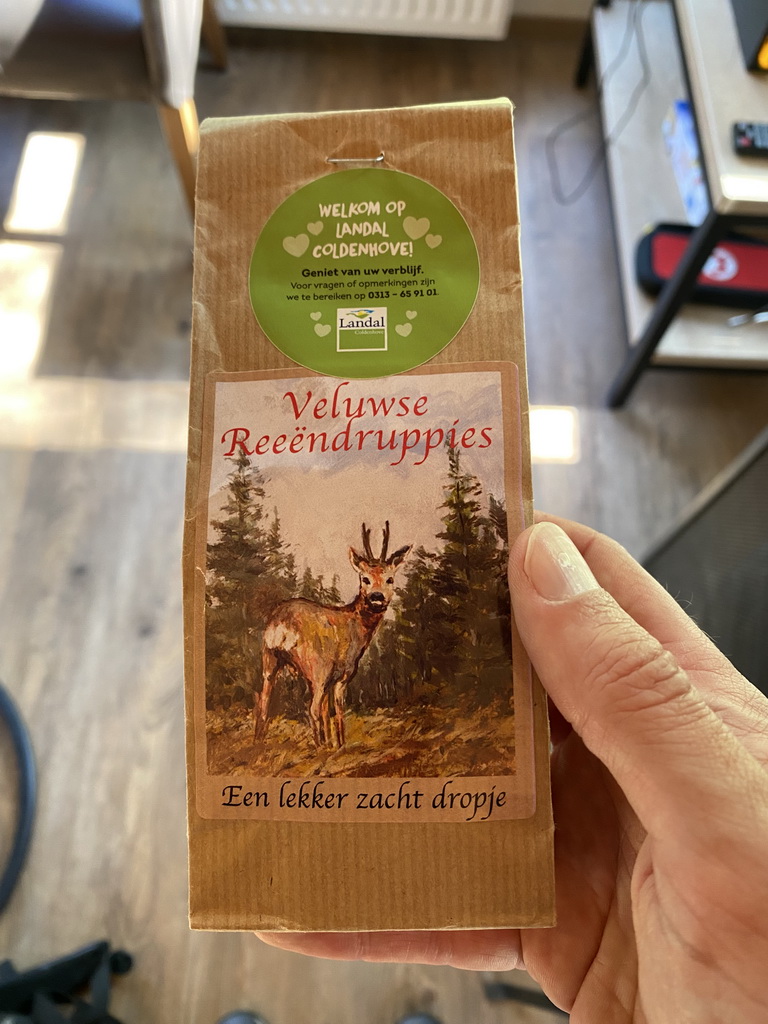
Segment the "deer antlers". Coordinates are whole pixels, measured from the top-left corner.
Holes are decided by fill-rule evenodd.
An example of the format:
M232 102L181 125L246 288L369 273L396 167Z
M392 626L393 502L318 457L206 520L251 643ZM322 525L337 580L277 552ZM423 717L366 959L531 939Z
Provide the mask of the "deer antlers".
M362 537L365 554L369 560L382 562L386 561L390 534L390 523L386 520L383 532L383 542L381 552L378 560L372 551L370 541L370 529L366 527L365 523L362 524Z
M380 559L382 562L386 561L388 545L389 544L390 528L389 521L386 521L383 533L383 541Z
M366 528L365 522L362 525L362 536L364 551L366 558L370 560L374 560L374 556L371 549L370 542L370 529Z

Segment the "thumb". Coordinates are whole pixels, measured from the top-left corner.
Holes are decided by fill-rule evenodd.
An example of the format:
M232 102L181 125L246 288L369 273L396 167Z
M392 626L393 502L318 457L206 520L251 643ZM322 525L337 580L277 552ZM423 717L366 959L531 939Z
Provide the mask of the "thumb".
M543 521L519 536L510 557L510 583L516 624L535 668L551 698L588 747L603 762L620 785L647 831L658 835L684 828L689 833L699 819L703 835L711 833L712 823L731 813L743 820L745 807L753 807L756 795L765 792L765 777L758 765L707 704L672 654L624 611L600 585L569 536L553 523Z

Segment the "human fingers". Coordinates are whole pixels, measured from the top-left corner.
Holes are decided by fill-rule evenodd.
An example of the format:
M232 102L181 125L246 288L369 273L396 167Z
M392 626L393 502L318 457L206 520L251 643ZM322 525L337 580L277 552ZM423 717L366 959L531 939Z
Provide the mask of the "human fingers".
M718 671L729 663L662 585L652 578L623 547L611 538L585 525L537 511L535 521L555 523L567 534L589 566L598 581L636 621L665 645L669 643L691 647L698 661L702 659Z
M713 821L724 826L729 816L741 819L746 812L768 820L768 779L758 763L706 703L673 653L630 616L599 583L567 533L551 522L542 522L524 533L513 546L510 561L510 581L515 618L523 640L542 681L561 712L617 780L646 829L652 833L676 832L680 827L699 834L703 842L711 839ZM648 598L636 593L633 606L648 604ZM667 634L667 644L675 642L675 633ZM656 589L648 577L651 594Z
M430 965L449 965L457 968L479 971L503 971L522 967L519 932L515 930L469 930L465 931L413 931L317 933L261 932L256 934L262 941L275 947L315 957L347 961L360 960L371 962L406 962Z
M682 668L689 672L708 704L764 765L768 765L768 698L739 673L667 591L642 568L621 545L589 527L537 511L536 522L554 522L567 533L589 565L598 581L630 615L676 657Z

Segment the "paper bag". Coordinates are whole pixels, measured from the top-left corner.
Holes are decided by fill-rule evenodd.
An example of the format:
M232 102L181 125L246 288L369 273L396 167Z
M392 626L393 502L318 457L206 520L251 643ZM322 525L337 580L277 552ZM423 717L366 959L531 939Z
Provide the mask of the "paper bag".
M201 929L320 930L452 929L542 926L553 923L552 834L545 699L513 627L505 566L510 544L532 517L518 219L511 105L498 101L447 106L205 121L202 127L196 205L193 335L184 584L191 924Z

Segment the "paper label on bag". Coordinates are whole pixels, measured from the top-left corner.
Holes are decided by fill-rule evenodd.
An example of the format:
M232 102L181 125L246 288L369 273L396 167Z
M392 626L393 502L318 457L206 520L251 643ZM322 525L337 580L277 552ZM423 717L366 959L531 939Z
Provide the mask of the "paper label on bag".
M441 191L417 177L393 170L370 168L332 172L302 187L286 199L269 218L255 244L250 265L249 286L252 308L262 329L275 346L302 366L336 377L377 378L409 370L429 360L454 338L473 309L479 286L479 262L475 241L460 211Z
M196 560L200 568L195 659L196 796L198 812L205 818L331 821L444 821L478 823L531 816L535 808L530 667L512 625L507 576L509 540L524 528L518 380L514 364L490 362L431 367L374 381L336 380L298 370L211 374L206 381L203 453Z

